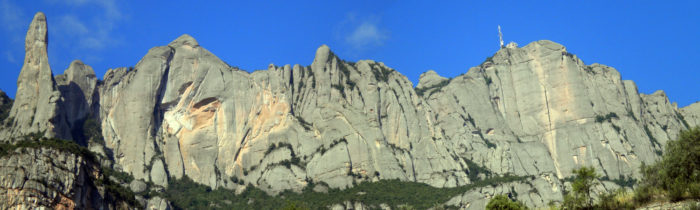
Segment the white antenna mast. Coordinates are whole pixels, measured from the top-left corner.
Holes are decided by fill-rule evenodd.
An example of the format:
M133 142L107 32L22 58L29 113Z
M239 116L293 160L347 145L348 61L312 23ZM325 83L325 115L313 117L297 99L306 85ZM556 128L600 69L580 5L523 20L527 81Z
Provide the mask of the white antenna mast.
M502 38L501 28L499 24L498 26L498 32L500 43L500 48L503 48L504 46L504 42Z

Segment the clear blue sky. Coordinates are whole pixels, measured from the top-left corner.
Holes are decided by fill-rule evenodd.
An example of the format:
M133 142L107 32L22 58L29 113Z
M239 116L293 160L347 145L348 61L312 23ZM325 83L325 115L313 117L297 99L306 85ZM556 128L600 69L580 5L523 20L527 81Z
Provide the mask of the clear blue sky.
M504 40L518 42L521 46L537 40L547 39L563 44L571 52L578 55L586 64L601 63L614 67L621 72L623 79L635 80L641 93L649 94L659 89L666 91L672 101L677 101L681 107L700 100L700 43L700 1L514 1L510 2L478 1L264 1L249 2L217 1L192 1L40 0L34 1L0 0L0 88L13 97L18 76L24 56L24 35L34 13L41 10L46 13L49 25L49 58L54 74L61 74L73 59L79 59L92 66L100 78L107 69L135 65L150 48L165 45L185 32L196 38L200 44L228 63L246 70L265 69L269 63L310 65L317 47L325 43L344 60L370 59L380 61L404 74L415 84L420 74L432 68L446 78L456 76L479 64L498 50L497 24L503 26Z

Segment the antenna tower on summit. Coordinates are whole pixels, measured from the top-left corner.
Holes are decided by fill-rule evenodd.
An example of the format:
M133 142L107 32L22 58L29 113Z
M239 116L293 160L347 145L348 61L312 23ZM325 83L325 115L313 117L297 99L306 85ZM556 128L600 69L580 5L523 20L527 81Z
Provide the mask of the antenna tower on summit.
M504 46L504 42L502 38L501 28L499 24L498 26L498 32L500 43L500 48L503 48Z

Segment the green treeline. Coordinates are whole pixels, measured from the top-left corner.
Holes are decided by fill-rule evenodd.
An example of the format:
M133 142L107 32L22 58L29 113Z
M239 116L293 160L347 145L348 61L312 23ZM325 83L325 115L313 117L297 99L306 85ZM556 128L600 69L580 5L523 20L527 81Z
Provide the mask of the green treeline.
M222 188L212 189L204 185L198 184L186 177L178 180L171 180L164 194L178 209L277 209L295 207L292 209L324 209L335 204L341 204L346 201L363 203L363 204L377 207L381 204L386 204L393 208L426 209L433 207L450 208L441 205L453 197L475 188L517 181L526 181L532 177L505 176L487 179L468 185L451 188L437 188L423 183L394 180L382 180L375 182L363 182L344 190L328 188L328 192L314 192L313 188L324 183L317 184L311 183L300 192L285 191L276 196L271 196L261 190L250 185L241 194L237 195L231 190Z
M601 176L591 167L582 167L573 171L575 176L572 183L572 191L565 194L563 202L559 205L555 204L550 205L550 209L632 209L656 202L675 202L685 200L700 200L700 126L689 130L682 131L677 140L669 141L660 160L650 166L641 165L642 178L634 190L628 191L622 188L612 192L602 192L594 202L592 188L600 182ZM511 200L504 196L496 197L487 204L487 209L525 209L517 201ZM697 209L697 206L691 206L690 209Z

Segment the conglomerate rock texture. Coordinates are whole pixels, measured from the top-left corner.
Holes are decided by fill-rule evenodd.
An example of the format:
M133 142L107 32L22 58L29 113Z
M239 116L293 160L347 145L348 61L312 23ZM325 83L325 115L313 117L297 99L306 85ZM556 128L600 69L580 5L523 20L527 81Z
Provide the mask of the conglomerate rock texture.
M17 95L9 118L11 126L1 133L6 137L15 137L37 132L74 140L83 145L95 145L109 161L103 164L128 173L140 180L167 188L168 180L186 176L199 183L242 191L248 184L274 194L285 190L299 191L312 182L323 182L332 188L348 188L357 183L388 179L422 182L437 187L452 187L465 185L490 177L510 175L531 177L523 181L476 189L451 199L447 204L480 210L494 194L512 193L529 206L541 207L552 201L561 200L566 178L571 176L571 170L581 166L593 166L609 180L637 178L639 165L656 161L667 141L676 138L681 130L700 124L700 107L698 103L679 109L661 90L650 95L640 94L632 81L622 80L616 69L600 64L587 65L561 45L550 41L537 41L520 48L513 46L501 49L480 65L455 78L443 78L433 71L424 73L416 87L404 76L382 63L369 60L350 62L340 59L325 45L318 48L311 66L269 64L267 70L248 72L230 66L202 47L190 35L183 35L166 46L152 48L134 67L109 69L103 79L98 81L92 68L75 60L65 72L54 79L47 62L45 17L38 13L28 31L25 64L19 79ZM91 119L98 122L104 141L94 144L80 134L86 121ZM604 188L620 187L606 180ZM155 200L147 203L157 205L167 201Z
M34 209L39 208L62 209L117 209L130 208L127 203L119 200L107 193L104 186L99 186L95 183L98 178L102 176L99 167L83 156L48 148L19 148L12 154L0 157L0 202L0 209Z

